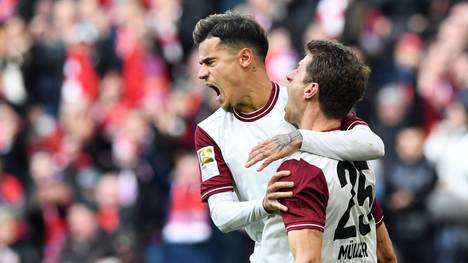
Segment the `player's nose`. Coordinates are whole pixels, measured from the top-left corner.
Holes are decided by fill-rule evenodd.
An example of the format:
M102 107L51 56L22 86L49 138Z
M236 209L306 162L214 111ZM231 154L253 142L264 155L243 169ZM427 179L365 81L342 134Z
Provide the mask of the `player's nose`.
M290 72L290 73L286 75L286 78L289 83L290 81L291 83L292 79L293 72Z
M198 76L196 76L200 79L205 80L208 76L208 71L205 67L201 66L198 72Z

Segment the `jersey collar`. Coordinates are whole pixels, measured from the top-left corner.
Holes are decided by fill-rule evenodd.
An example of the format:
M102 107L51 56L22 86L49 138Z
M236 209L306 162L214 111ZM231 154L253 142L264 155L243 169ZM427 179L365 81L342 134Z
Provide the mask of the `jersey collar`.
M235 108L231 109L235 117L240 120L246 122L250 122L255 121L261 118L269 113L273 108L279 96L279 88L278 84L272 82L272 89L268 102L261 108L253 112L247 113L238 112Z

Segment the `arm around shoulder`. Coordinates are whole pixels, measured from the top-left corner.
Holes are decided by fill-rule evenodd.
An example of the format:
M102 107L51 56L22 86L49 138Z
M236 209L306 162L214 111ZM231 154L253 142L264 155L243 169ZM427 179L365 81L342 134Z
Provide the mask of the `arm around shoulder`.
M357 134L354 136L361 138L361 140L358 140L363 147L368 151L366 160L379 159L385 155L385 146L383 140L366 125L356 125L353 129L349 130Z
M344 131L322 132L304 130L300 130L303 140L301 150L315 154L339 160L362 161L376 159L383 157L385 152L384 144L381 138L377 135L366 125L357 125L349 130Z

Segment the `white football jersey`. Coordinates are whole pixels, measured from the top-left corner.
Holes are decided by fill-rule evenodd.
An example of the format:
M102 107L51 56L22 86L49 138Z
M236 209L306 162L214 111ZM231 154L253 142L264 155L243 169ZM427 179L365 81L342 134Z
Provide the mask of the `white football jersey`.
M236 112L234 109L230 112L220 109L199 124L195 133L195 142L200 164L201 176L201 190L202 200L206 201L212 194L228 191L235 191L240 201L253 200L264 196L268 181L278 168L280 161L276 161L258 173L255 167L245 168L250 151L257 143L281 133L285 133L295 130L293 126L284 120L285 108L287 101L287 88L280 88L277 84L273 84L272 92L267 104L259 110L248 114ZM292 258L289 252L289 247L281 217L277 216L270 216L275 217L278 231L271 232L267 239L261 237L266 223L272 221L267 219L253 223L246 228L246 232L256 243L254 253L251 257L251 262L290 262Z
M274 162L260 172L256 172L256 167L244 168L251 149L258 143L279 134L287 133L296 129L292 125L284 120L285 110L288 95L286 89L273 83L273 88L269 99L266 105L257 111L248 114L237 112L233 108L230 112L220 108L205 120L198 124L195 134L195 144L200 165L201 177L201 195L203 201L207 201L208 197L214 194L229 191L234 191L240 201L249 201L264 197L268 182L279 166L281 161ZM255 222L246 227L246 232L256 242L254 253L251 257L251 262L292 262L293 258L289 248L285 227L281 217L277 215L272 215L263 220ZM342 130L350 129L356 125L366 123L351 114L342 121Z
M377 262L376 247L376 225L382 222L383 214L379 204L375 200L375 177L367 162L360 161L356 162L339 161L307 153L301 152L293 155L282 163L278 170L291 170L291 175L280 180L294 181L295 185L293 189L294 196L280 201L288 207L288 211L282 214L287 231L305 229L315 229L323 232L322 247L322 262Z

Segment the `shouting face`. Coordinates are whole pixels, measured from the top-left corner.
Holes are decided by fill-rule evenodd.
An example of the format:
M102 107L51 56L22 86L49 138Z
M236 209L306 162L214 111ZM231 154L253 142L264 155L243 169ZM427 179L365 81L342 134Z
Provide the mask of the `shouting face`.
M238 51L231 47L222 44L219 38L215 37L210 37L199 44L199 62L201 66L197 77L205 81L206 86L214 90L217 95L216 99L217 101L223 109L228 110L240 103L242 96L242 88L238 84L240 77L241 68L239 64L239 58Z

